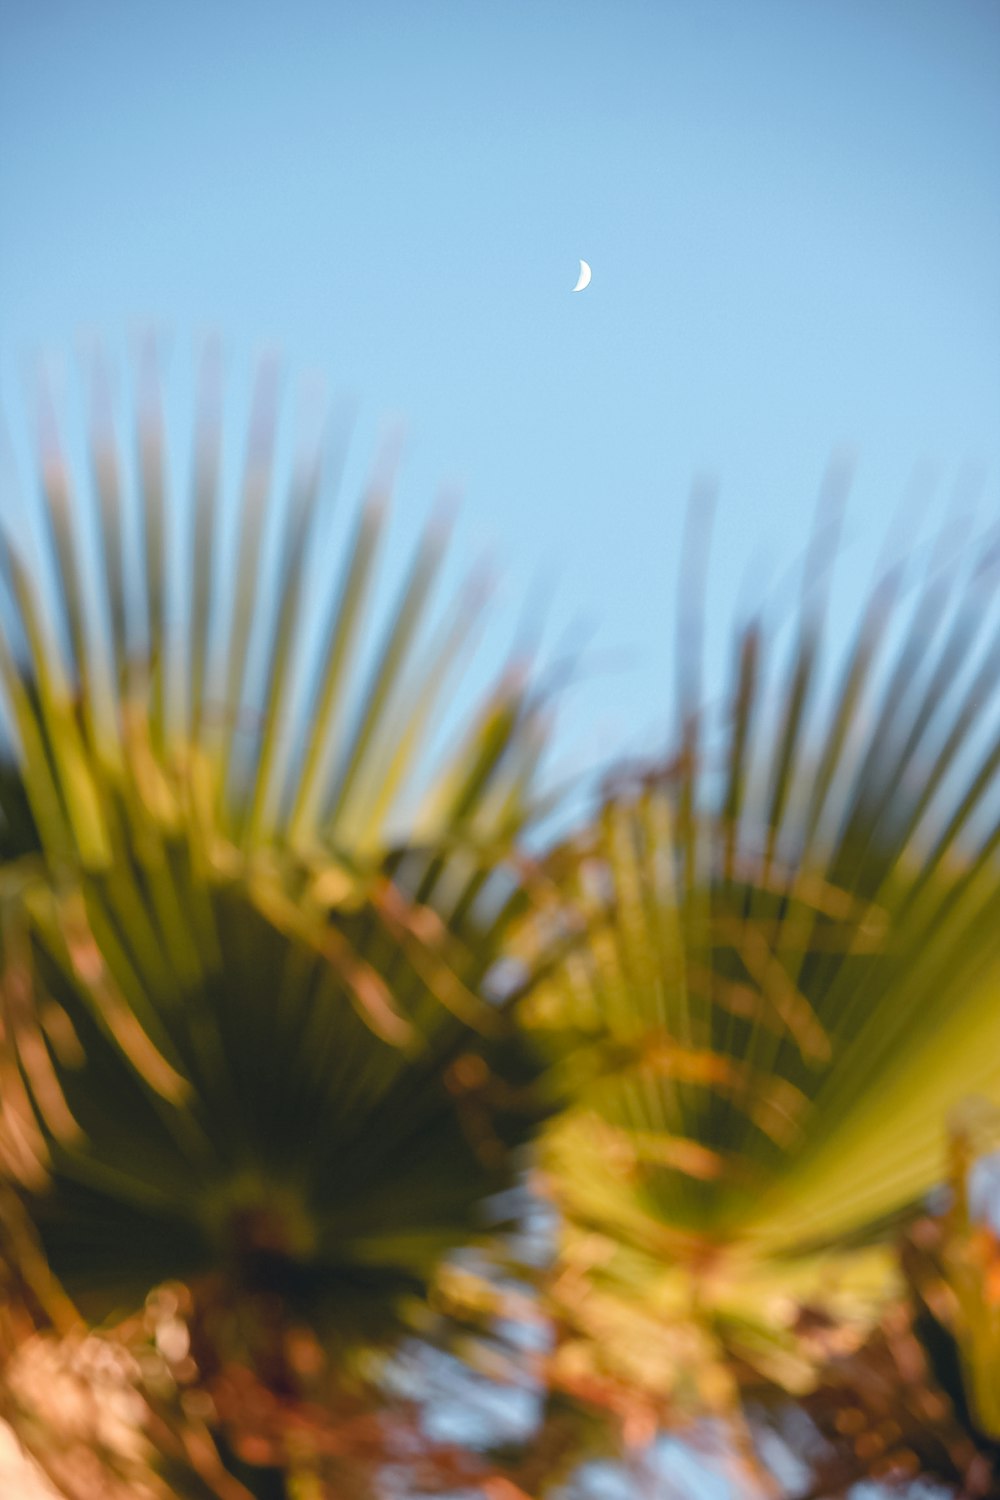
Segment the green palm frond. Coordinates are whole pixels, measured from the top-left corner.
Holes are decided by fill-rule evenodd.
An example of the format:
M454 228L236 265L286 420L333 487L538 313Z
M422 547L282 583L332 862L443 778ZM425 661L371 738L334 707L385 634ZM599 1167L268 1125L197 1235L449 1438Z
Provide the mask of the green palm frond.
M678 1382L679 1324L709 1328L736 1357L800 1386L812 1377L793 1323L810 1299L863 1319L892 1277L890 1256L879 1246L888 1229L947 1174L947 1115L970 1093L1000 1096L999 747L989 715L1000 683L1000 656L987 606L994 559L987 546L967 577L935 565L913 599L908 624L898 619L899 570L892 570L872 596L838 682L824 695L823 625L811 590L786 665L776 677L762 628L753 622L736 639L734 680L721 712L718 753L706 722L690 716L677 759L614 790L590 831L569 841L548 864L553 887L596 936L531 997L525 1017L558 1056L575 1043L563 1080L575 1101L544 1133L545 1178L566 1219L563 1287L583 1320L620 1332L619 1349L665 1390ZM635 1332L635 1315L662 1325L645 1336Z
M1000 1348L1000 1240L988 1217L980 1218L970 1208L970 1181L985 1164L980 1153L994 1156L997 1140L997 1111L973 1100L952 1120L950 1193L947 1209L909 1225L899 1244L904 1296L887 1307L863 1341L839 1346L834 1329L817 1386L800 1398L795 1416L807 1415L817 1439L808 1455L809 1477L795 1491L804 1498L844 1492L854 1483L870 1478L904 1486L912 1478L945 1487L948 1493L992 1495L1000 1482L1000 1426L996 1396L997 1355ZM755 1415L779 1433L792 1427L788 1393L761 1383L752 1393Z
M62 454L52 421L43 424L42 513L53 592L13 523L0 533L0 688L14 755L0 782L0 950L4 1009L0 1140L4 1169L60 1287L92 1317L129 1311L158 1280L224 1274L234 1286L268 1287L321 1319L345 1345L382 1337L446 1251L475 1237L483 1194L511 1179L510 1143L524 1135L532 1109L525 1051L489 994L489 977L523 899L509 854L532 810L542 725L524 675L507 672L441 750L434 729L453 689L453 667L476 621L467 596L440 627L429 618L444 536L428 532L374 650L366 605L384 522L388 481L374 484L345 560L329 556L337 582L314 596L310 563L328 544L319 453L297 465L284 496L273 473L276 409L272 370L258 382L239 498L236 577L226 581L219 423L205 394L195 448L194 513L185 544L170 512L159 395L148 370L140 389L137 477L128 479L98 382L91 446L96 510ZM100 544L98 578L84 579L90 521ZM264 559L264 536L276 538L277 568Z

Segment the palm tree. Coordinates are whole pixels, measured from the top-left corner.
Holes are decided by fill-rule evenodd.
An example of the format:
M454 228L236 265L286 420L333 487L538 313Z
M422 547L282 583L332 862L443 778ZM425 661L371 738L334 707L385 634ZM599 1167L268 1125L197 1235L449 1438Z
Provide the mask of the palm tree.
M983 730L1000 675L984 603L994 557L985 546L968 576L936 556L900 622L907 570L893 565L880 577L833 690L824 678L821 529L788 657L779 667L759 620L737 633L732 686L716 720L703 713L691 632L683 638L681 717L673 755L610 777L592 822L535 856L545 701L522 671L507 671L465 717L452 674L476 623L468 597L441 623L431 618L443 536L428 531L378 638L365 620L389 480L378 472L331 587L315 561L331 556L318 451L277 482L274 372L259 376L239 494L222 484L218 394L210 368L199 407L189 535L171 508L157 384L147 368L138 388L138 471L128 479L97 372L91 438L93 512L43 411L41 560L19 525L0 532L0 678L8 753L0 771L0 1129L4 1400L18 1430L66 1494L296 1497L378 1495L399 1467L430 1493L477 1485L493 1500L539 1495L593 1454L637 1449L663 1428L698 1433L722 1419L758 1475L752 1433L797 1403L853 1477L869 1449L837 1421L899 1365L898 1313L910 1297L927 1343L927 1383L948 1384L931 1351L949 1340L969 1421L941 1450L992 1462L988 1383L994 1348L973 1309L982 1292L959 1234L943 1259L966 1315L939 1321L894 1238L947 1174L948 1112L970 1093L998 1091L998 745ZM461 1354L464 1368L525 1381L541 1415L522 1449L433 1441L392 1357L416 1340ZM881 1436L871 1455L891 1474L938 1458L869 1400ZM482 1214L499 1189L517 1216L548 1215L534 1255ZM53 1384L72 1390L77 1418L55 1429L44 1408Z
M696 690L683 701L677 752L661 765L617 778L591 824L550 855L551 911L532 918L520 943L528 962L567 909L596 935L527 1000L523 1018L545 1044L575 1102L542 1129L541 1178L561 1216L557 1265L541 1277L561 1335L548 1369L555 1386L617 1413L639 1436L723 1417L754 1462L745 1418L765 1390L805 1398L838 1360L861 1348L904 1285L893 1236L948 1173L948 1116L969 1094L1000 1094L999 743L984 727L1000 681L1000 655L987 608L996 557L989 541L974 555L970 573L935 554L900 621L907 570L891 565L873 591L838 681L826 692L819 557L828 544L821 533L787 660L775 676L773 650L758 620L736 634L732 684L716 721L700 713Z
M376 475L335 583L311 593L313 553L330 549L319 451L300 460L282 497L274 473L276 406L273 370L264 366L254 395L231 588L220 537L230 517L220 476L221 431L211 369L201 403L193 489L193 534L181 544L168 504L162 414L150 369L139 386L138 477L130 487L97 371L91 447L97 515L90 515L48 413L43 413L42 517L56 605L12 515L1 536L0 673L11 754L0 778L0 944L4 1005L0 1146L5 1269L38 1327L117 1326L129 1348L159 1361L160 1384L145 1382L147 1419L197 1492L278 1494L319 1467L355 1462L384 1457L364 1405L373 1352L395 1347L442 1256L481 1237L483 1198L516 1180L516 1153L536 1113L532 1058L489 983L525 897L510 855L534 814L535 774L544 739L538 701L521 671L507 671L441 747L433 733L479 607L466 595L427 640L427 618L444 541L439 527L426 534L374 651L364 610L384 521L389 476ZM192 1478L191 1416L215 1441ZM90 1495L94 1476L61 1467L59 1483ZM85 575L91 524L102 572ZM193 1382L207 1395L203 1406L184 1397Z

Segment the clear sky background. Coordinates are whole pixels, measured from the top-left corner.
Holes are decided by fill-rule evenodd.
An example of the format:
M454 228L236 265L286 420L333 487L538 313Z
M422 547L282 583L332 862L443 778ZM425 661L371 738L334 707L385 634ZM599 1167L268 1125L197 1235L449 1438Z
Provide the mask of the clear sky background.
M849 582L862 579L918 465L932 464L940 497L982 473L981 514L1000 514L1000 5L990 0L374 0L210 0L144 6L120 0L0 0L0 391L15 434L24 427L20 390L25 356L72 353L82 330L100 329L124 364L130 334L150 320L172 333L172 368L188 369L203 331L219 328L238 370L264 342L278 344L292 372L313 368L360 402L359 455L365 462L382 413L404 415L409 434L399 506L399 549L427 515L440 482L460 481L465 494L456 547L467 561L487 544L507 582L496 608L509 637L527 595L548 605L550 641L578 620L594 622L593 675L566 706L562 746L570 764L650 744L667 721L678 551L690 483L707 472L720 482L709 605L716 622L731 617L740 597L762 597L803 548L825 462L845 442L859 455L842 565ZM589 290L572 295L581 256L594 268Z

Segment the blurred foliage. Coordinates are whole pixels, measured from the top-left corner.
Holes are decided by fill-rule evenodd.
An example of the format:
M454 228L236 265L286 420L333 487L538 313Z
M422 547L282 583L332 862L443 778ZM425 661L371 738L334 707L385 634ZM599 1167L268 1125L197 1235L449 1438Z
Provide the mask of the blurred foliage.
M885 1307L863 1342L828 1359L812 1389L798 1400L795 1415L809 1418L814 1446L810 1480L801 1497L840 1495L858 1480L874 1477L903 1488L914 1477L967 1497L993 1496L1000 1488L1000 1432L996 1420L997 1323L1000 1240L994 1227L970 1217L969 1186L972 1151L996 1150L996 1111L964 1109L952 1132L952 1197L947 1212L918 1220L905 1233L898 1249L904 1296ZM779 1431L788 1426L791 1409L783 1392L763 1382L751 1396L757 1420Z
M549 858L553 913L571 905L593 936L529 997L524 1016L573 1076L575 1103L542 1129L540 1157L546 1190L561 1210L560 1264L551 1290L571 1332L564 1356L578 1378L644 1388L666 1413L732 1407L744 1368L799 1394L813 1387L833 1346L863 1339L884 1301L902 1289L891 1235L945 1175L948 1117L971 1093L996 1097L1000 1086L1000 871L996 815L998 748L980 733L1000 667L985 608L994 559L988 546L973 562L972 581L934 559L904 629L891 630L899 574L890 572L873 596L838 685L817 704L822 640L820 579L810 579L787 663L775 675L757 622L737 636L733 686L718 715L722 742L704 743L713 728L692 704L674 761L615 785L591 826ZM532 927L545 936L550 913Z
M322 1341L346 1387L370 1351L392 1345L408 1328L408 1310L446 1251L477 1239L483 1196L516 1180L515 1148L537 1116L531 1053L487 987L525 893L509 857L531 812L532 779L541 744L538 709L520 672L508 672L429 765L435 702L476 622L470 597L426 629L443 539L439 529L424 538L375 653L363 650L364 609L387 498L388 477L375 478L338 584L326 598L305 600L308 558L326 537L320 454L300 458L285 497L271 480L276 419L273 372L264 367L256 392L239 504L236 587L225 591L219 427L206 396L196 455L194 526L184 547L168 519L159 395L150 370L140 393L138 489L128 496L98 377L92 441L96 515L76 491L50 418L44 425L42 523L57 589L48 595L20 534L3 533L0 667L14 756L0 787L6 843L0 906L4 1009L0 1142L10 1203L5 1218L9 1265L30 1304L58 1330L128 1318L160 1282L189 1284L206 1368L239 1362L263 1388L296 1389L275 1325L301 1321ZM86 523L96 524L104 568L90 612L84 610ZM182 630L167 615L178 575L191 582ZM127 551L127 510L141 521L141 569Z
M282 474L274 370L263 367L253 400L242 482L234 496L222 482L220 391L211 356L200 397L190 510L172 513L159 389L149 356L139 372L135 472L121 459L104 372L93 370L89 487L65 459L48 397L41 402L41 558L26 526L0 529L0 684L9 752L0 769L0 1125L4 1413L63 1494L315 1497L477 1492L496 1500L555 1493L595 1457L622 1462L648 1492L657 1436L668 1431L725 1455L739 1492L781 1492L766 1442L777 1434L809 1475L801 1494L838 1495L859 1477L932 1477L969 1496L996 1492L998 1239L969 1212L966 1183L985 1145L968 1100L1000 1098L1000 746L990 722L1000 671L990 612L994 543L932 556L922 579L904 562L882 565L838 679L830 678L823 609L846 475L834 469L805 569L801 611L782 638L757 618L735 632L731 686L715 713L705 711L698 663L703 577L689 556L683 585L679 719L673 754L609 775L591 820L539 853L546 696L522 668L505 671L459 729L455 669L474 641L482 590L477 584L442 618L434 603L444 535L432 527L376 634L366 610L392 473L379 465L334 582L315 593L313 559L329 547L324 451L306 451ZM465 1430L442 1434L432 1368L452 1378ZM504 1435L489 1391L530 1413ZM927 1218L928 1192L951 1181L949 1213Z

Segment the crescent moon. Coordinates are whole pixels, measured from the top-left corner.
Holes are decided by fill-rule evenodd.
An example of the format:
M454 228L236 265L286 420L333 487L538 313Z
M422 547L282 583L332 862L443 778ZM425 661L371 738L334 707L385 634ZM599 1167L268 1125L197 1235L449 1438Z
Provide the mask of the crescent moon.
M591 267L586 261L581 259L580 264L579 278L572 290L575 292L579 292L587 288L590 283L592 275Z

